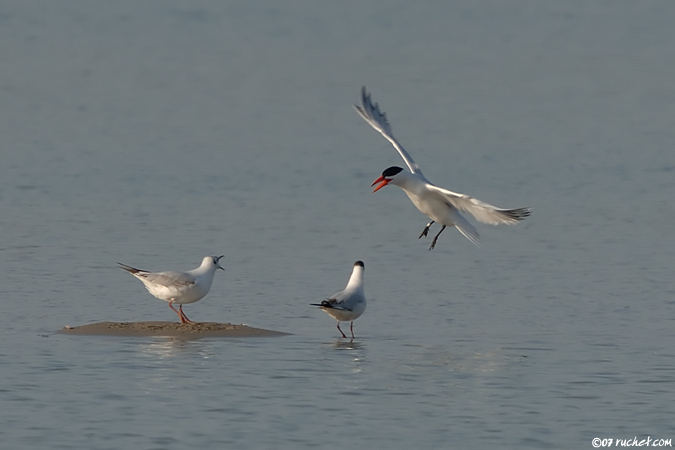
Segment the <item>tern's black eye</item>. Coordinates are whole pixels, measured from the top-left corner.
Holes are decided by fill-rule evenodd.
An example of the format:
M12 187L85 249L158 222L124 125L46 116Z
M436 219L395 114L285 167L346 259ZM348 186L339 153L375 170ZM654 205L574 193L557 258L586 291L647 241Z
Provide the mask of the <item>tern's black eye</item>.
M383 171L382 176L386 178L395 176L396 174L400 173L403 169L400 167L396 166L392 166Z

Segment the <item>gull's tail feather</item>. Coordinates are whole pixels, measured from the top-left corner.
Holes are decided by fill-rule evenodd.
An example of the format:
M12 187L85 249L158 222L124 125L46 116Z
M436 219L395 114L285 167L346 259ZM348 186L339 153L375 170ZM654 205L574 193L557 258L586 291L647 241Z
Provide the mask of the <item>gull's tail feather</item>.
M321 308L340 310L349 310L337 304L334 300L331 303L330 299L328 300L324 300L319 304L309 304L312 306L323 307Z
M133 267L117 262L117 263L121 269L125 270L133 274L139 273L140 272L144 272L143 270L137 269Z
M329 308L333 308L333 306L328 300L324 300L319 304L309 304L312 306L322 307Z

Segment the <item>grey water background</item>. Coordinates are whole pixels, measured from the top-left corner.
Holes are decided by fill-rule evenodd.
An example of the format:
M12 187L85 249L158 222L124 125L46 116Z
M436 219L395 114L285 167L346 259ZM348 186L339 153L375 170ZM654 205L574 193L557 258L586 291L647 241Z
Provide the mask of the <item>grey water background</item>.
M675 165L675 4L663 1L258 2L10 1L0 3L0 267L4 287L0 338L0 442L3 448L172 449L195 448L591 448L592 438L673 438L675 284L673 280ZM445 230L435 251L417 237L427 220L396 186L371 194L370 184L387 166L403 164L396 152L353 111L364 84L389 117L396 135L434 183L503 207L534 206L533 217L512 228L477 224L483 243L478 249L454 230ZM177 320L166 304L147 294L139 282L115 267L116 260L150 270L195 268L204 255L226 255L209 296L184 309L191 319L239 323L293 333L285 338L180 340L64 336L55 332L63 327L102 321ZM366 262L367 312L355 322L356 341L339 340L334 320L309 305L343 287L357 258Z

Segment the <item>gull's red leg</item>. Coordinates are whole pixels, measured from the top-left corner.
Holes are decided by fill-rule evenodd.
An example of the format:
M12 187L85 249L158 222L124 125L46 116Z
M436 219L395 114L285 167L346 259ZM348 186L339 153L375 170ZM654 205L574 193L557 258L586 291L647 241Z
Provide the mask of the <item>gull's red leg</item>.
M173 305L174 301L169 301L169 307L179 316L181 323L186 323L185 320L184 313L183 315L182 310L180 311L174 308Z
M179 306L180 314L181 312L183 319L186 321L182 323L195 323L189 319L185 314L182 309L182 305Z

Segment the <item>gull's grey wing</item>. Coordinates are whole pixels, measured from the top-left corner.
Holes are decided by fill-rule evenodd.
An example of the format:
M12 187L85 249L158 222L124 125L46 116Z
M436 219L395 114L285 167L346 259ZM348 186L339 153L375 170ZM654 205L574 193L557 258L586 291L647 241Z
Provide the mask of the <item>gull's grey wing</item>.
M178 285L179 286L187 286L195 284L195 277L187 273L166 271L164 272L155 273L145 272L140 272L135 274L154 284L169 287Z
M361 106L354 105L355 109L364 120L387 139L399 153L411 172L423 176L419 167L408 153L394 137L389 123L387 119L386 114L381 112L377 103L372 102L370 94L368 94L364 85L362 92Z

